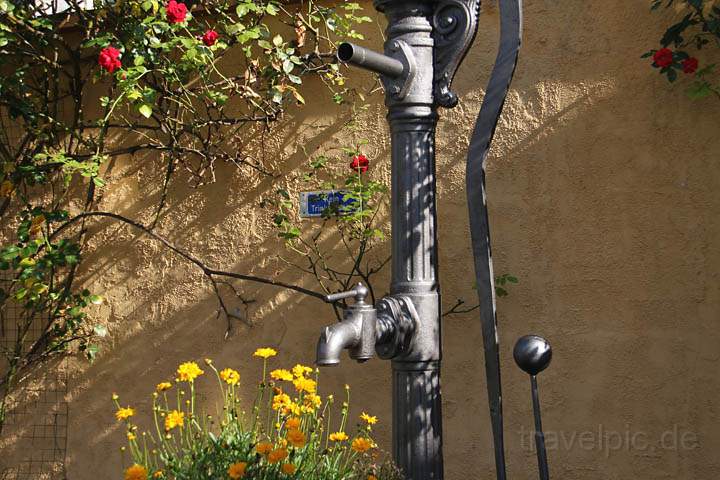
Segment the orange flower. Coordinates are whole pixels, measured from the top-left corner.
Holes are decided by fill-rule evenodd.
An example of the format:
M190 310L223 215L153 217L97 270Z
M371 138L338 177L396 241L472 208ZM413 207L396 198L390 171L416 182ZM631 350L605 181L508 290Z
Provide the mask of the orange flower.
M370 450L374 446L371 440L363 437L359 437L354 439L350 447L355 451L361 453Z
M299 418L295 417L290 417L286 422L286 427L288 430L299 429L301 424L301 420Z
M238 462L231 464L227 471L227 472L231 479L236 480L241 478L244 476L247 465L247 462Z
M285 474L290 475L294 474L297 469L297 468L294 464L290 463L286 463L281 466L281 469Z
M124 480L147 480L147 469L143 466L138 464L134 464L125 471Z
M274 450L269 453L267 458L269 463L273 464L278 463L288 457L288 451L283 448L279 448Z
M306 438L305 434L301 431L296 429L290 429L287 434L287 439L294 447L298 448L302 448L306 443Z
M256 445L256 450L259 454L264 455L269 453L273 450L273 446L271 443L263 442Z

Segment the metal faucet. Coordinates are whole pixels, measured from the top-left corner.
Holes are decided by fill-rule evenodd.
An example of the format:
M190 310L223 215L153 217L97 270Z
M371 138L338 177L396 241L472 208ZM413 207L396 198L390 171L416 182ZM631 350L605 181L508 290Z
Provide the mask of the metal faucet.
M437 231L434 139L439 107L452 108L458 103L458 97L451 89L452 80L476 34L480 0L375 0L373 5L389 19L384 54L349 43L340 44L337 54L339 61L369 70L379 75L386 92L385 101L391 134L391 227L392 274L390 292L373 306L366 303L367 288L360 283L349 291L327 296L325 300L331 302L354 297L356 302L347 307L340 322L323 330L317 348L317 365L338 365L342 349L349 349L350 357L362 363L372 357L374 350L380 358L391 360L393 385L393 457L409 480L443 480L441 395L440 388L441 345L440 296L437 261ZM498 55L470 144L467 165L467 195L482 331L497 479L506 480L505 470L499 355L489 228L485 192L485 162L515 68L521 37L521 0L499 0L501 19L501 35ZM516 350L517 363L531 375L536 426L540 427L536 376L549 362L549 344L539 337L525 337ZM547 480L547 460L538 456L542 480Z
M330 303L349 298L354 297L355 303L344 309L343 320L334 325L325 328L321 334L317 347L316 363L320 366L331 366L340 364L340 354L344 349L348 349L351 358L363 363L374 356L376 339L377 310L372 306L366 303L365 299L369 293L367 288L362 283L358 283L352 290L326 296L325 300Z

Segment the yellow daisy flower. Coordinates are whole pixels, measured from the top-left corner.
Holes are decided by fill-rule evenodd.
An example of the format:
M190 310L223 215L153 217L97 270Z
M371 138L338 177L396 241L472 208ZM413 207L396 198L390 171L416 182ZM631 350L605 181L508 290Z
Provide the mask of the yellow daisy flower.
M130 408L131 407L127 407L125 408L120 408L115 414L115 416L118 421L125 420L134 415L135 413L134 409Z
M171 388L172 388L172 384L169 382L162 382L156 385L156 391L160 392L168 390Z
M277 351L271 348L259 348L255 351L253 355L257 357L262 357L260 358L266 359L277 355Z
M185 362L178 367L177 372L178 376L178 380L183 381L192 382L196 378L204 373L195 362Z
M292 403L291 399L288 394L283 393L279 393L273 397L272 406L273 410L277 410L288 405Z
M376 424L378 422L378 418L375 416L371 416L364 412L360 415L360 418L366 422L367 424L372 425Z
M270 377L274 380L294 381L293 380L293 375L289 370L283 369L275 369L277 370L273 370L270 374Z
M302 392L315 393L316 391L316 381L307 378L301 377L296 379L293 383L295 387L298 392Z
M166 431L171 430L176 427L182 427L184 424L184 413L176 410L174 410L167 414L165 421L165 427Z
M226 368L220 372L220 378L228 384L231 385L236 385L240 380L240 374L236 371L230 368Z
M346 433L341 431L342 432L337 432L330 434L329 438L331 441L338 442L346 441L349 437Z
M292 369L292 373L296 378L300 378L304 377L308 374L312 373L312 368L300 364L296 364Z

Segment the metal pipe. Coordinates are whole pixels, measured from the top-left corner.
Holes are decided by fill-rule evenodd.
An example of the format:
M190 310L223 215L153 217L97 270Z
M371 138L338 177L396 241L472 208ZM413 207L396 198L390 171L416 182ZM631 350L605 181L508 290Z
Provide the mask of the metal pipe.
M400 78L406 69L402 62L386 55L378 53L374 51L348 42L344 42L339 45L337 52L337 57L341 62L346 63L360 67L391 78Z
M549 480L549 472L547 456L541 418L540 405L537 381L537 377L533 374L531 377L531 389L535 427L535 435L539 474L540 480Z
M536 335L528 335L522 337L517 341L513 351L513 356L518 366L531 376L531 390L534 418L536 448L540 480L549 480L549 470L540 410L540 403L536 376L548 367L552 359L552 348L547 340Z

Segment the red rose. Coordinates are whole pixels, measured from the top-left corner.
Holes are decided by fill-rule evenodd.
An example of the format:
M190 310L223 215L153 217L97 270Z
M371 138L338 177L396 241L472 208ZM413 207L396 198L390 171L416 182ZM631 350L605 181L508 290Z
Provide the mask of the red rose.
M661 68L669 67L673 62L673 54L671 50L667 48L662 48L656 52L653 56L653 58L655 65Z
M363 154L358 155L354 156L350 165L352 169L361 173L365 173L368 169L369 165L369 161L367 157Z
M98 64L109 73L113 73L117 69L121 68L122 66L120 59L120 51L112 46L109 46L101 50L98 59Z
M205 45L209 47L215 44L218 38L219 38L219 34L216 31L212 30L207 30L202 37L202 40Z
M681 65L684 73L689 74L695 73L697 70L699 65L699 61L694 57L690 57L682 61Z
M167 18L170 23L180 23L184 22L188 11L186 6L184 3L180 3L175 0L170 0L166 7L166 12Z

